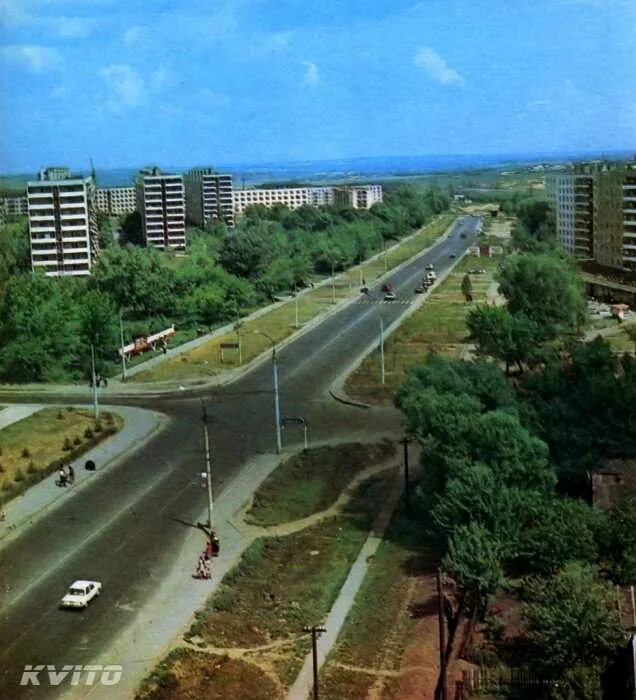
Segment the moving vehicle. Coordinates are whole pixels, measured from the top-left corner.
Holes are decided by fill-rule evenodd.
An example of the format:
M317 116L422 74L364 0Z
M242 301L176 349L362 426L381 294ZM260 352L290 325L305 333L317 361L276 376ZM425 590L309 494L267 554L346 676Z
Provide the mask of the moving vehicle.
M385 293L393 293L394 291L392 284L388 282L384 282L381 288L381 291Z
M389 291L385 293L384 297L384 301L392 301L396 299L396 295L394 291Z
M425 269L428 270L434 270L434 265L430 263L428 264L427 264Z
M452 253L448 256L452 259L457 258L456 253Z
M82 580L76 580L70 586L68 591L61 601L60 606L66 608L86 608L92 599L100 595L102 584L96 581Z
M427 272L426 277L426 279L432 283L433 282L437 279L436 274L432 269L431 271Z
M414 292L417 294L421 294L426 292L427 290L427 285L423 283L419 285L419 286L415 288Z

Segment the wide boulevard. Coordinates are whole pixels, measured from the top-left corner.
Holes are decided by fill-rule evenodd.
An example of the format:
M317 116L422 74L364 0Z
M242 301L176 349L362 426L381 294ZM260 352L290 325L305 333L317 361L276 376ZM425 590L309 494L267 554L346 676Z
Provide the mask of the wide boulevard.
M168 568L187 531L182 523L203 518L206 497L196 477L202 468L201 397L183 392L179 395L150 398L128 397L123 402L160 410L171 418L166 428L146 444L51 512L0 548L0 698L57 697L55 687L20 687L19 682L25 664L86 664L99 655L131 620L129 610L140 606ZM279 351L281 408L283 416L305 416L310 423L312 440L326 440L400 428L398 412L375 412L344 405L329 397L328 387L378 335L381 314L386 327L409 308L399 301L413 301L426 264L433 263L438 275L443 274L475 239L479 218L467 216L457 221L450 236L390 277L397 293L397 302L384 302L380 288L371 288L370 297L379 303L352 303L329 318ZM200 392L207 402L214 457L215 490L219 493L251 456L275 451L271 364L268 360L229 385ZM58 601L69 583L78 577L100 579L107 593L81 615L58 610Z

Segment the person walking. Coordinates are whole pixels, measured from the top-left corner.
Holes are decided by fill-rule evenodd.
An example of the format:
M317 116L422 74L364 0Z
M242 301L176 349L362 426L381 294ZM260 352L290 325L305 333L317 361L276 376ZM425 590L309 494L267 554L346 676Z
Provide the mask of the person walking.
M68 481L71 485L74 483L75 477L75 473L72 464L68 464Z
M58 481L59 486L61 486L65 487L67 484L67 475L64 466L62 466L59 471L59 483Z

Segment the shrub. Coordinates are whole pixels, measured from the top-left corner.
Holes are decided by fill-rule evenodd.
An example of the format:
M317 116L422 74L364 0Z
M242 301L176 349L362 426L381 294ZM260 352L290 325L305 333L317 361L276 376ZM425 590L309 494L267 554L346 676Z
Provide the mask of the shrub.
M94 431L95 433L99 433L103 431L103 426L101 422L99 420L95 422Z
M29 458L32 456L28 447L24 447L21 453L21 456L24 458Z
M3 464L1 462L0 465L0 473L4 473L5 472L5 468Z
M63 449L64 451L68 451L72 450L72 445L71 440L67 437L66 437L63 444Z
M94 436L94 434L89 425L85 430L84 433L84 437L89 440L93 438Z
M81 444L82 441L80 437L76 435L73 441L73 444L77 446Z
M112 425L115 423L115 419L113 414L109 412L105 414L105 418L106 422L108 425Z
M33 461L34 460L31 460L27 468L27 473L32 474L37 472L37 470L36 466Z
M25 479L25 475L24 474L20 468L18 468L15 473L14 480L16 482L20 482L24 480Z
M7 492L11 490L12 489L12 485L10 484L8 480L4 480L1 487L2 491Z
M64 420L64 415L61 409L59 410L58 411L57 416L56 416L58 420Z

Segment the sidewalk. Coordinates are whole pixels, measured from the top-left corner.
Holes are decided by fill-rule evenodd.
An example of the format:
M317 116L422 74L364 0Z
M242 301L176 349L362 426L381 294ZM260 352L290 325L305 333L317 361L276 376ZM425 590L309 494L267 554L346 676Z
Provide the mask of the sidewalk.
M59 487L54 484L59 474L54 473L31 487L23 494L9 501L2 509L6 518L0 525L0 549L19 535L24 527L34 523L57 507L66 499L79 492L91 480L101 478L112 464L132 450L137 449L153 434L164 425L167 419L163 414L143 409L120 406L113 407L103 406L103 408L120 414L124 420L124 427L117 433L84 454L78 459L72 462L75 472L75 483L66 487ZM84 464L89 459L95 462L97 469L93 472L89 472L84 469ZM13 408L23 408L18 406L5 409L2 414ZM42 407L38 406L32 412Z
M404 482L402 470L400 468L386 502L374 521L371 531L350 571L324 624L326 631L317 639L317 660L318 670L322 667L328 654L335 644L360 587L364 579L371 560L382 540L403 490ZM287 695L285 700L305 700L309 695L313 687L313 657L311 651L305 659L303 666ZM323 621L316 621L317 625Z
M20 405L9 405L0 411L0 430L16 422L28 417L43 408L43 406L38 404L22 404Z

